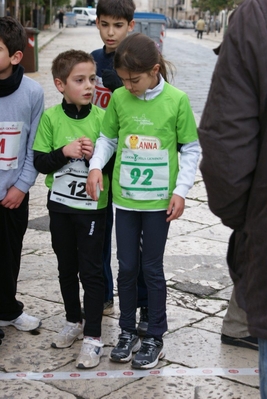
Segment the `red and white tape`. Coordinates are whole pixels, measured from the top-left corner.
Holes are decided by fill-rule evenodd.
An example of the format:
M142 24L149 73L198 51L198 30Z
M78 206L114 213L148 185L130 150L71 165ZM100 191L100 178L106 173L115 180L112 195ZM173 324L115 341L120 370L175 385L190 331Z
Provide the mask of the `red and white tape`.
M256 368L195 368L191 369L185 368L176 368L164 367L160 369L146 370L118 370L114 371L110 370L105 371L63 372L52 372L40 373L28 372L6 373L0 373L0 380L67 380L101 379L106 378L138 378L150 376L159 376L163 377L172 376L193 376L191 375L200 376L234 376L241 375L239 376L258 375L260 371Z

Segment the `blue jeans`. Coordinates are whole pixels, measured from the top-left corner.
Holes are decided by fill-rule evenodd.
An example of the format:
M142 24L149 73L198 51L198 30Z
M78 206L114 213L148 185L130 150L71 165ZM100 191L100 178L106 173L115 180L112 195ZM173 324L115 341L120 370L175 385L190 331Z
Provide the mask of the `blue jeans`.
M259 362L260 382L260 389L261 399L267 399L267 340L261 339L259 337L258 341L259 345Z
M166 211L144 212L146 211L132 211L116 209L116 227L117 249L117 257L119 262L118 285L118 290L120 306L120 317L119 324L122 330L131 331L135 332L136 326L137 286L137 280L139 271L140 259L140 241L141 231L143 233L142 267L148 294L148 315L149 319L147 335L160 339L167 329L166 308L166 283L163 268L163 256L169 227L169 223L166 222Z

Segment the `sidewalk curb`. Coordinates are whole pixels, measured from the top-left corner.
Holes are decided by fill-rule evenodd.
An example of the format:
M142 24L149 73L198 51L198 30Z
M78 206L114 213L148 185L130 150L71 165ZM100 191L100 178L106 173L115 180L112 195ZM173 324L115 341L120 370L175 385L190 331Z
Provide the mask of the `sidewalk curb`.
M55 33L51 35L53 36L48 37L46 42L45 40L44 43L43 43L39 46L38 47L38 52L41 52L43 48L49 44L51 42L59 35L65 30L65 27L59 31L53 32Z

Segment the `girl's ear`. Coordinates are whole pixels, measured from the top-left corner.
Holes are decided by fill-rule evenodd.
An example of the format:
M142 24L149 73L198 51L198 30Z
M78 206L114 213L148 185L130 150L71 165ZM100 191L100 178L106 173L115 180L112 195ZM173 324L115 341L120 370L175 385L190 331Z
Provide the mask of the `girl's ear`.
M154 67L153 67L151 72L153 76L159 75L158 74L160 69L160 65L159 64L155 64Z
M16 65L19 64L23 57L23 55L22 51L16 51L11 58L11 63L12 65Z
M63 93L64 92L64 88L65 86L63 82L58 78L55 78L54 81L54 83L59 92Z

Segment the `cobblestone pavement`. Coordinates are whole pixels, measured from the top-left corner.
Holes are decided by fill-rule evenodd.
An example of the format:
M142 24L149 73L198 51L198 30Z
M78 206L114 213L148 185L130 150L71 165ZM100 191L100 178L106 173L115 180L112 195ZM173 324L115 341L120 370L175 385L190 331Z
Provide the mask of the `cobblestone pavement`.
M57 350L50 347L53 334L62 328L64 321L64 310L58 282L56 260L51 246L46 205L46 190L43 176L39 176L31 191L29 227L25 236L21 268L18 284L18 299L23 301L27 312L43 319L39 334L22 333L11 327L4 328L6 336L0 348L0 399L8 398L99 399L227 399L259 399L257 368L258 356L256 351L223 345L220 341L221 326L232 288L225 260L225 255L230 232L208 209L206 192L201 175L198 170L195 184L189 193L184 214L179 220L172 222L167 242L165 256L165 272L168 288L167 306L168 330L164 339L166 354L164 360L160 361L157 369L150 372L135 372L129 364L122 365L111 363L108 358L111 349L117 341L119 312L116 285L117 267L115 237L113 241L112 262L115 290L115 315L103 317L103 328L104 354L98 367L92 370L79 372L75 368L75 361L82 342L78 341L69 349ZM221 36L206 35L199 41L193 32L168 29L162 54L175 65L177 72L173 83L188 93L197 121L203 109L216 59L212 51L221 41ZM52 59L60 52L71 48L82 49L89 51L102 46L96 26L88 27L66 28L60 31L56 27L40 33L38 38L39 54L39 71L28 74L43 85L45 92L45 103L48 107L62 101L61 95L55 90L50 71Z

